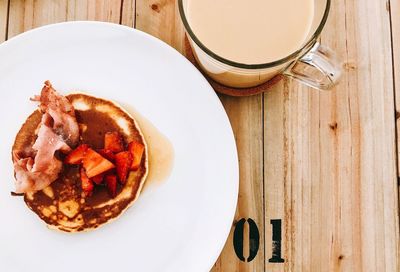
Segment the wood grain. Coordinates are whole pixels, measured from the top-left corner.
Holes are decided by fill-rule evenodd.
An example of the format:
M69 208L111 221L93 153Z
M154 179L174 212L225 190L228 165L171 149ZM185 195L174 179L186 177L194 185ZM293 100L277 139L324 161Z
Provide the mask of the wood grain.
M181 23L177 6L176 1L172 0L160 0L156 1L146 0L137 0L136 7L136 28L152 35L164 41L182 53L184 49L184 29Z
M397 169L399 192L400 190L400 158L400 137L399 139L400 131L400 15L400 2L396 0L389 1L389 6L391 22L392 38L392 47L393 69L394 82L395 98L395 113L397 133ZM397 261L399 264L400 256L400 250L398 247L397 257ZM398 263L397 271L400 271L400 266Z
M337 261L336 267L344 266L349 271L363 271L374 270L399 271L399 221L396 158L393 82L390 25L390 20L386 1L337 1L329 24L323 39L337 49L341 57L345 62L346 73L341 86L335 91L335 113L337 122L341 127L336 135L337 143L335 143L337 166L336 172L338 187L336 224L338 224L334 234ZM361 264L351 261L353 255ZM350 260L338 257L350 255ZM346 30L346 36L340 35ZM343 14L347 15L343 22Z
M47 24L65 21L67 17L67 0L60 1L42 0L38 1L28 0L24 1L18 0L10 0L10 13L8 31L8 37L10 38L18 34L31 29L37 27Z
M284 210L284 257L288 263L281 265L266 263L267 271L399 271L398 246L398 205L396 168L393 83L391 57L389 16L384 2L369 0L365 1L334 1L329 21L322 37L322 42L333 48L344 62L345 73L339 85L329 93L312 90L289 81L280 84L265 96L265 148L265 176L266 222L274 216L281 217ZM270 226L266 223L266 238L270 237ZM270 253L266 240L267 258Z
M111 22L115 23L119 23L121 19L121 1L93 0L61 0L57 1L49 0L10 0L10 17L8 29L9 36L10 38L18 34L31 29L48 24L74 20L94 20Z
M2 42L6 40L7 38L7 31L8 13L8 0L0 0L0 42Z
M392 46L393 68L394 81L395 95L395 105L396 115L395 113L396 120L397 136L400 134L400 15L399 17L400 11L400 1L396 0L392 0L388 3L388 7L390 11L391 24L392 36ZM397 137L397 145L398 159L400 155L400 138ZM400 159L397 160L398 166L398 175L400 178Z
M235 219L237 221L243 218L252 218L256 223L260 232L260 247L256 258L250 263L240 261L235 254L233 246L233 228L224 249L219 259L214 267L214 272L233 271L264 271L264 230L263 177L263 107L263 95L259 95L245 98L237 98L221 95L220 97L223 104L228 115L235 135L239 158L240 180L240 185L238 207L236 212ZM249 246L248 232L245 232L243 241L245 258L249 256Z
M397 197L399 198L400 186L400 148L400 137L399 139L400 131L400 15L400 1L394 0L388 1L388 6L390 13L391 24L392 44L393 71L394 82L395 100L395 112L396 124L397 152L397 167L398 183L399 189ZM397 254L397 260L398 264L397 271L400 271L400 245L398 245ZM400 199L398 199L398 205L400 205Z
M136 1L134 0L123 0L122 3L122 10L121 19L120 23L127 26L134 27L135 27L136 9Z
M107 0L67 0L67 20L89 20L102 21L116 23L120 23L121 19L121 10L122 0L115 0L111 1Z

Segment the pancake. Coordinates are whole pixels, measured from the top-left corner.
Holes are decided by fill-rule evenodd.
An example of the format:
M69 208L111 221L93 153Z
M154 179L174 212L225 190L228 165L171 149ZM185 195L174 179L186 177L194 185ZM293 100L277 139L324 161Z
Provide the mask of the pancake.
M99 149L103 148L105 132L118 131L123 137L126 143L137 141L144 145L145 149L139 169L130 172L126 184L117 186L117 194L113 199L108 192L106 186L95 186L92 196L86 197L81 188L81 183L78 166L64 164L63 169L57 180L41 191L25 194L24 199L26 205L42 219L50 228L68 232L77 232L93 230L119 217L125 210L131 206L138 197L140 193L148 173L148 157L146 143L138 125L129 114L113 102L84 94L71 94L66 96L75 108L76 117L80 127L80 144L87 143L94 149ZM17 152L29 154L32 146L36 139L35 133L43 114L38 110L31 114L21 128L17 135L12 149Z

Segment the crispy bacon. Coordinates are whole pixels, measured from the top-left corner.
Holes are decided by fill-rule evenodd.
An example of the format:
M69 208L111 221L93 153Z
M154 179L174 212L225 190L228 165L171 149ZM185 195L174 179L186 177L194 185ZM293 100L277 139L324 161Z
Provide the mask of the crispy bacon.
M57 93L52 87L49 81L46 81L40 96L36 96L31 100L40 102L39 107L43 114L41 122L36 130L37 138L32 148L35 152L34 157L20 158L18 154L13 154L14 167L16 182L16 193L25 193L25 192L42 190L56 180L62 169L62 162L54 156L58 150L65 153L71 151L71 146L75 146L79 139L79 129L75 114L74 108L67 98Z

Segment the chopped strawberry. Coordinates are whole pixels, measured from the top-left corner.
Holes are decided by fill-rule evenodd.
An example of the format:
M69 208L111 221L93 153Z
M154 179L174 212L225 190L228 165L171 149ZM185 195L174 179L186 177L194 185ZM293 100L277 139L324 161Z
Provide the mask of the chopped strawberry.
M95 184L100 185L103 181L104 177L104 173L103 173L101 174L100 174L91 178L91 179Z
M86 196L89 196L92 192L94 187L93 183L88 177L84 169L85 168L81 168L80 171L81 181L81 185L82 189Z
M98 150L99 155L100 154L105 158L111 161L114 161L115 159L115 153L114 155L113 151L106 149L102 149Z
M115 167L112 163L90 148L88 148L86 152L85 156L82 161L84 167L86 171L87 177L91 178L107 171Z
M75 150L71 151L65 159L64 162L68 164L81 164L84 157L88 149L88 145L84 144L78 146Z
M104 149L109 150L115 153L117 153L123 151L124 149L123 141L121 135L117 132L108 132L105 134L104 143Z
M105 180L107 187L107 188L111 196L114 197L116 196L117 180L117 179L116 175L112 174L108 174L105 176Z
M123 151L125 152L121 152L115 155L115 162L116 166L117 174L121 183L121 184L125 184L127 179L128 173L130 169L130 167L132 163L132 156L130 152L128 151Z
M136 141L132 141L128 146L128 149L131 154L132 154L133 160L131 165L131 169L134 170L135 170L139 169L140 163L141 165L142 158L144 151L144 145Z

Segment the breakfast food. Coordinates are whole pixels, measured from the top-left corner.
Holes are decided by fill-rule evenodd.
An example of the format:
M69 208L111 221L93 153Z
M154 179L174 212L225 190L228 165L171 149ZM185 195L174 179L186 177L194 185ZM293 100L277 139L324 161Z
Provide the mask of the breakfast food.
M142 134L135 120L126 112L113 102L84 94L71 94L65 97L57 93L47 80L40 95L31 100L40 102L39 109L30 115L17 134L12 150L12 156L15 173L16 194L24 193L24 200L28 207L33 211L51 228L69 232L87 231L98 227L119 217L138 197L145 181L148 171L147 147Z

